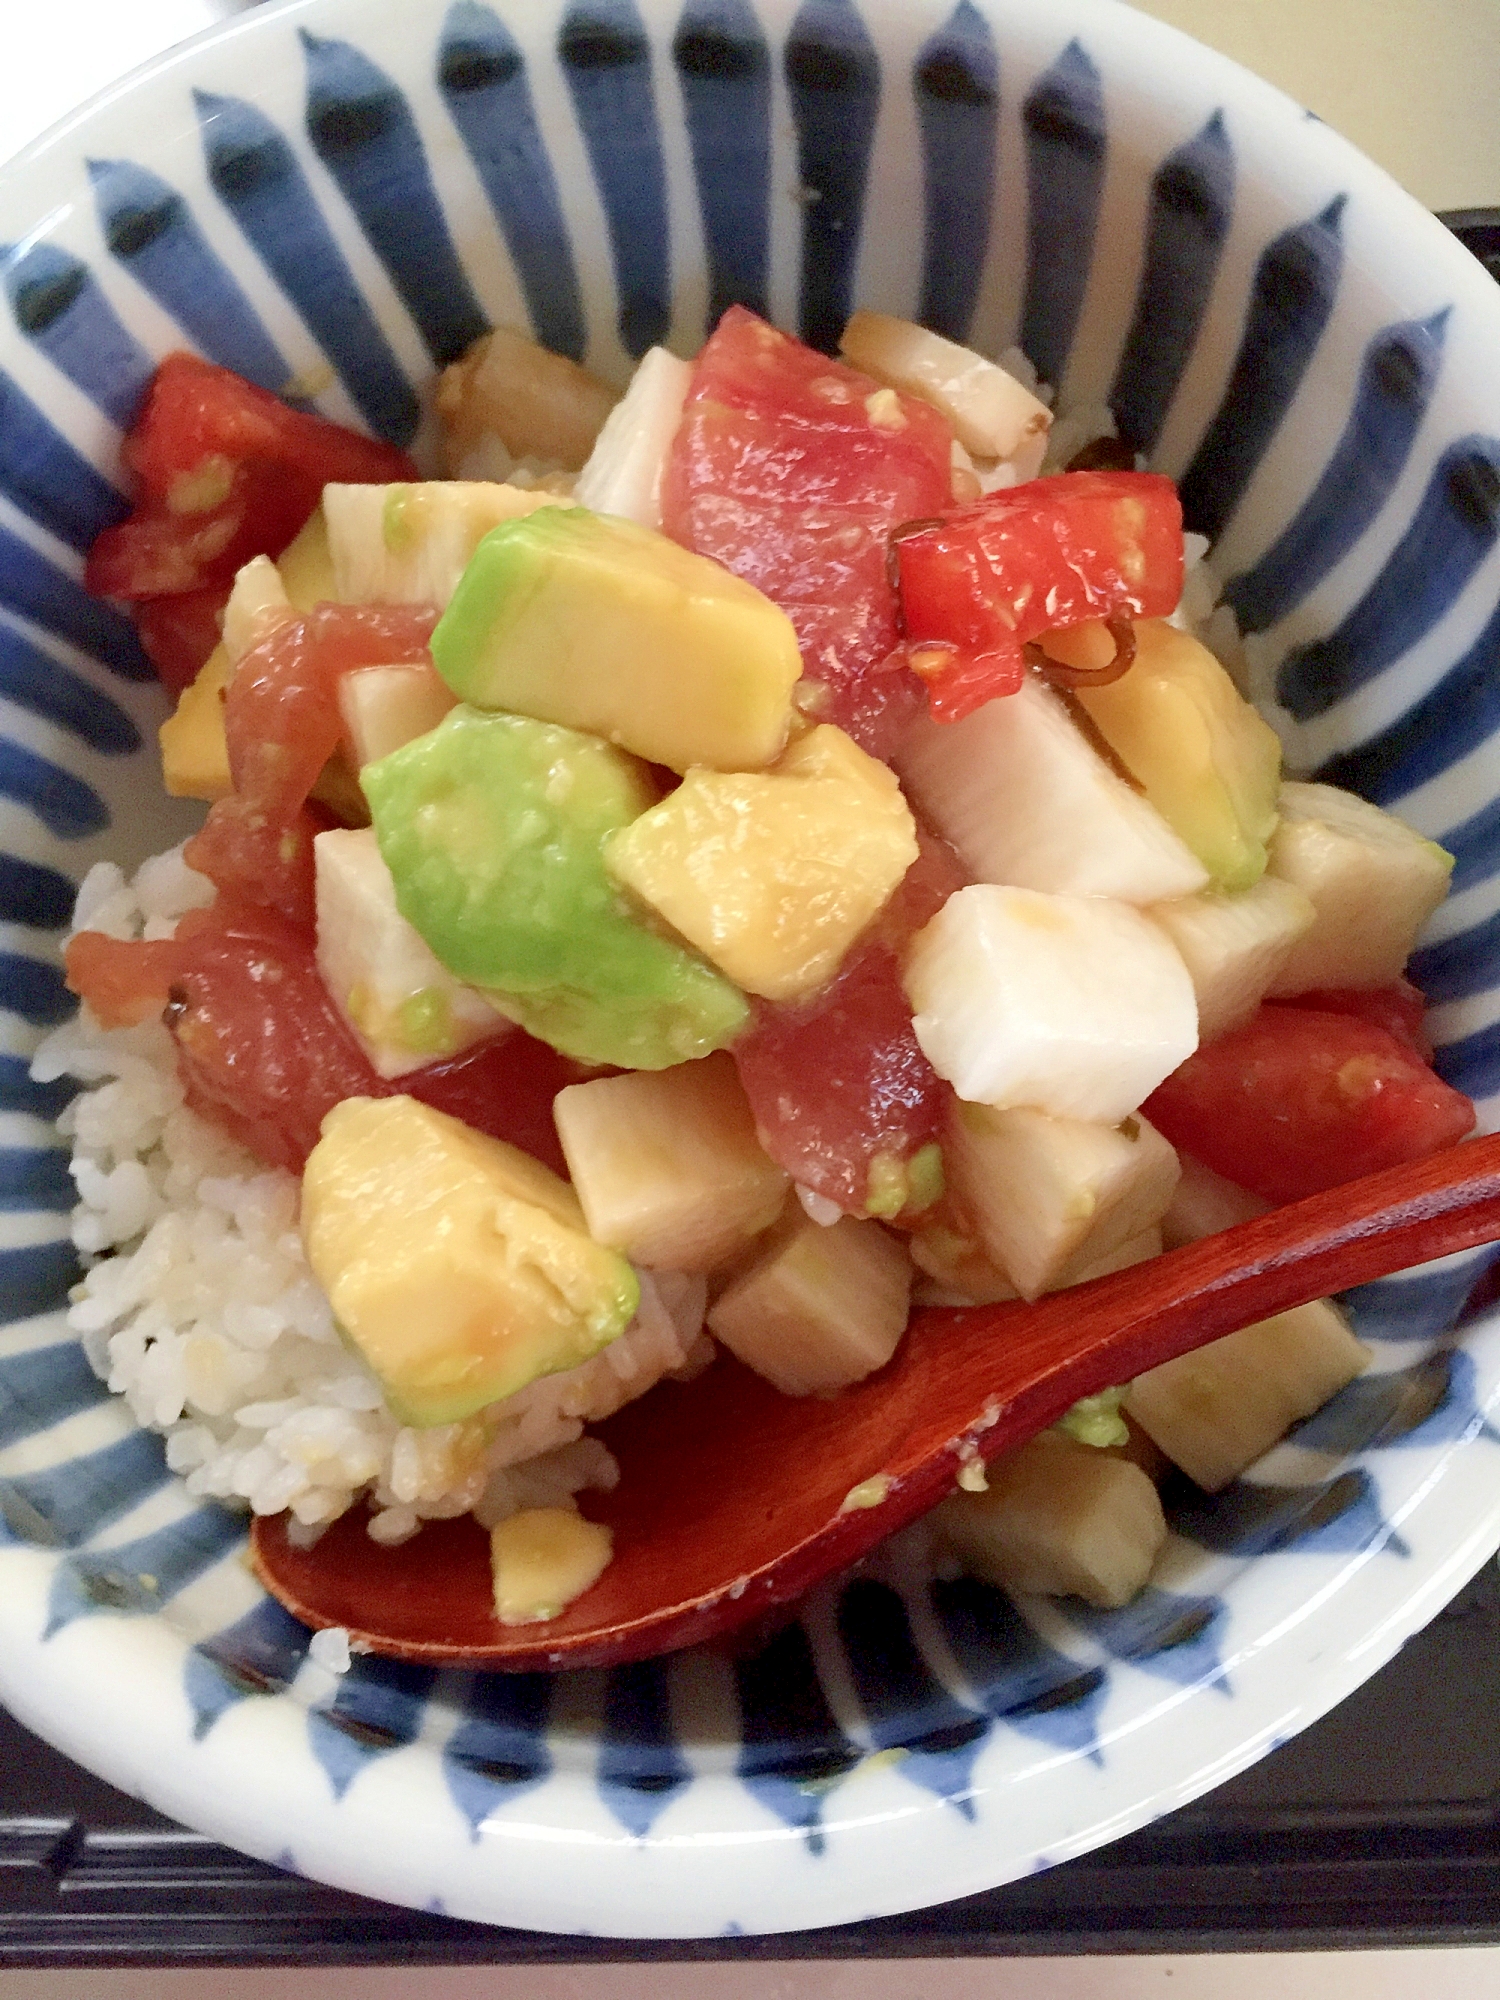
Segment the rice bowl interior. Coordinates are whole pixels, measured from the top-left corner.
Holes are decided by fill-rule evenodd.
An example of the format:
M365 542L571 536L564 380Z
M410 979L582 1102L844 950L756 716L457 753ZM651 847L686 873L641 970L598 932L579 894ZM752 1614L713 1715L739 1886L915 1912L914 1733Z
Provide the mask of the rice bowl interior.
M1134 1626L1028 1608L1028 1658L1105 1672L1065 1745L1006 1722L1014 1658L972 1641L961 1612L897 1551L887 1568L816 1604L777 1668L853 1755L840 1786L820 1803L789 1779L806 1732L775 1673L700 1659L550 1688L529 1713L516 1690L412 1688L388 1761L348 1750L380 1671L362 1662L328 1682L303 1636L276 1625L237 1565L235 1529L204 1531L216 1495L319 1515L371 1479L391 1538L464 1499L498 1513L609 1479L577 1425L634 1378L692 1366L703 1301L691 1284L660 1285L631 1334L575 1380L545 1381L482 1468L386 1418L332 1330L295 1238L290 1184L206 1133L173 1096L156 1029L134 1030L101 1055L58 1026L37 1079L84 1071L110 1080L63 1115L80 1160L81 1249L147 1244L96 1266L72 1312L96 1366L106 1359L139 1420L170 1427L166 1460L187 1488L148 1483L76 1511L60 1550L13 1538L0 1552L12 1590L0 1637L0 1688L20 1716L118 1782L252 1850L392 1899L546 1928L669 1934L824 1923L962 1893L1079 1849L1184 1799L1324 1708L1373 1669L1500 1541L1482 1426L1500 1368L1487 1322L1444 1344L1476 1264L1411 1278L1363 1304L1380 1374L1398 1375L1438 1341L1450 1375L1442 1419L1396 1454L1337 1424L1256 1472L1252 1495L1347 1486L1337 1533L1245 1531L1184 1512L1159 1594ZM1411 585L1403 537L1440 507L1455 457L1496 426L1479 360L1494 334L1483 284L1378 175L1279 99L1148 23L1082 4L1043 24L1026 8L734 8L688 24L748 52L740 66L705 73L668 9L588 28L612 61L586 62L581 24L557 7L502 25L484 9L374 9L310 0L193 49L91 116L89 157L135 161L148 97L181 120L191 85L231 110L151 145L148 167L85 191L83 132L60 134L0 191L0 235L25 249L50 205L54 249L146 353L201 335L121 224L163 183L182 192L202 250L303 373L321 357L311 310L214 150L233 131L286 154L411 382L427 379L434 307L404 268L353 169L358 108L392 76L405 171L492 318L525 316L524 262L481 200L488 155L461 150L483 92L525 74L554 164L591 361L619 381L642 325L692 352L735 236L707 195L746 170L714 164L711 90L733 91L736 119L774 92L764 185L822 182L822 204L767 202L766 305L815 334L854 298L943 318L994 354L1025 330L1080 412L1106 401L1128 348L1130 392L1114 400L1166 470L1191 470L1234 607L1262 630L1261 681L1313 646L1340 699L1319 705L1283 675L1288 748L1304 770L1384 740L1364 782L1459 854L1463 897L1429 948L1452 1078L1487 1098L1483 945L1486 848L1473 826L1493 791L1483 730L1456 744L1416 702L1475 648L1486 616L1493 528L1480 483L1458 481L1476 558ZM71 772L116 814L69 841L23 804L6 830L20 859L87 882L95 925L168 924L199 892L165 859L128 884L120 865L168 844L144 805L150 753L114 760L37 716L35 697L15 740ZM1284 381L1280 425L1224 417L1243 476L1214 478L1194 453L1226 398L1242 332L1297 239L1319 279ZM1371 385L1365 357L1404 329L1422 401L1391 417L1407 453L1369 520L1302 515ZM72 360L34 313L5 348L21 390L107 479L118 434L89 395L105 364ZM35 589L6 627L147 725L153 701L108 664L119 633L62 635ZM1031 166L1033 217L1055 228L1080 198L1099 224L1071 273L1028 266L1025 174L991 176L993 122ZM67 1337L31 1254L56 1229L14 1242L31 1259L0 1368L7 1391ZM63 488L15 496L0 523L28 562L72 578ZM10 1487L120 1441L124 1420L94 1408L85 1444L48 1440L64 1404L44 1388L25 1464L0 1465ZM643 180L601 141L601 76L663 137ZM482 1776L496 1715L536 1750L548 1774L522 1795ZM1181 262L1139 160L1220 218ZM867 185L819 123L824 90L875 132ZM664 200L638 266L606 249L633 196ZM1170 311L1133 312L1141 285L1183 285L1179 347L1151 341ZM115 1548L133 1555L132 1615L97 1614ZM1331 559L1310 584L1279 539L1295 519ZM578 1880L561 1884L530 1824L577 1843ZM29 1060L46 1024L20 988L10 1048ZM931 1704L972 1731L957 1750L919 1745ZM201 1706L204 1676L242 1691L250 1657L269 1692ZM1346 662L1375 624L1388 670L1362 681ZM20 914L14 947L40 966L57 935ZM916 1708L891 1695L894 1657L914 1661ZM1203 1613L1187 1651L1167 1640L1186 1600ZM360 372L349 363L329 413L354 416ZM926 236L893 226L925 185ZM858 277L835 251L862 216ZM622 1829L651 1884L620 1867ZM104 203L113 251L96 241L93 201ZM966 169L985 191L981 204L957 196ZM682 276L658 289L670 239ZM497 1883L493 1839L513 1863Z

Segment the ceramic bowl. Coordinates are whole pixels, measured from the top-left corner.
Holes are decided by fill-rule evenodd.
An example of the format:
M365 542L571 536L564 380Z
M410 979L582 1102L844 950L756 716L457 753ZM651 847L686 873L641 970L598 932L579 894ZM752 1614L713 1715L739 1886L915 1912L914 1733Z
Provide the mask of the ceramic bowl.
M130 78L0 174L0 1000L0 1508L0 1694L22 1720L111 1781L250 1853L366 1893L475 1919L594 1934L687 1936L832 1924L956 1897L1086 1850L1207 1789L1296 1731L1370 1675L1500 1544L1500 1447L1485 1418L1500 1388L1500 1325L1466 1304L1482 1261L1464 1258L1367 1291L1353 1303L1374 1367L1246 1477L1213 1498L1175 1488L1167 1558L1139 1601L1113 1615L935 1580L895 1555L825 1593L759 1654L701 1654L560 1678L447 1676L364 1658L340 1679L310 1660L307 1632L261 1596L242 1563L244 1521L188 1499L66 1335L71 1182L27 1053L69 1006L55 951L76 880L97 857L138 858L184 830L159 788L152 735L163 705L124 617L80 590L81 551L125 509L117 447L158 357L185 344L339 418L421 446L430 379L492 321L514 321L618 380L652 341L691 351L731 300L828 344L855 302L915 316L990 353L1018 341L1068 405L1109 401L1128 440L1180 481L1190 523L1207 534L1292 758L1393 806L1456 852L1455 890L1419 955L1446 1075L1491 1108L1500 1082L1500 615L1500 295L1457 243L1333 132L1235 67L1111 0L420 0L294 0L239 19Z

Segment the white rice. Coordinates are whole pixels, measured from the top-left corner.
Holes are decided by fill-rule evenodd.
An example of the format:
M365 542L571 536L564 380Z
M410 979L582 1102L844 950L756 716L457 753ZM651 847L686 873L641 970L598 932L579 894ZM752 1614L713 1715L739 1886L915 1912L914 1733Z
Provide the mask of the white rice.
M86 1009L44 1041L32 1064L39 1081L71 1076L88 1085L58 1120L73 1145L72 1171L79 1195L71 1232L87 1268L67 1313L92 1366L144 1425L165 1435L168 1461L193 1495L243 1503L259 1514L287 1511L312 1534L367 1493L373 1502L369 1533L389 1545L415 1534L422 1520L474 1512L485 1527L524 1507L561 1504L583 1487L612 1488L619 1471L609 1451L583 1431L668 1375L690 1372L710 1359L704 1279L671 1272L641 1273L641 1308L630 1328L584 1367L542 1378L467 1422L428 1429L405 1428L388 1412L375 1377L341 1339L306 1259L297 1223L299 1182L290 1172L269 1169L185 1106L170 1036L159 1023L105 1032ZM183 912L211 900L212 888L173 851L145 862L132 881L108 862L92 869L80 889L74 924L122 938L169 936Z

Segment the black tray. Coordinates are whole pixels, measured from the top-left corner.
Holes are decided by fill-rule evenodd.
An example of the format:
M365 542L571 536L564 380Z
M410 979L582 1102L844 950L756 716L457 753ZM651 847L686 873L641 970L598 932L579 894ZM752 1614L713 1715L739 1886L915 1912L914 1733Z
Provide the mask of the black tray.
M368 1902L249 1860L181 1828L81 1771L0 1712L0 1965L225 1963L274 1965L429 1964L890 1957L1419 1945L1500 1941L1500 1577L1493 1563L1367 1686L1312 1729L1206 1799L1107 1849L1006 1888L889 1920L777 1937L673 1944L613 1943L486 1927ZM1500 209L1470 209L1440 217L1500 279Z

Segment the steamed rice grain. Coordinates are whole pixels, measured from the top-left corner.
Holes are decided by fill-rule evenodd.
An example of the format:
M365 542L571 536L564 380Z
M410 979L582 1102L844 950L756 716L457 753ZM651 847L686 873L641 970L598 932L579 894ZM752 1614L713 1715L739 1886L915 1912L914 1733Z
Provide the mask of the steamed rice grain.
M474 1512L486 1528L523 1507L559 1505L584 1488L610 1489L619 1473L606 1447L582 1433L667 1375L690 1372L713 1354L703 1327L706 1281L672 1272L641 1273L641 1305L631 1328L584 1366L539 1380L464 1422L422 1430L401 1426L386 1408L378 1381L342 1340L307 1262L298 1227L299 1182L291 1173L269 1169L185 1106L170 1034L158 1023L103 1031L85 1009L44 1041L32 1065L38 1081L70 1077L88 1086L60 1116L79 1197L71 1233L87 1269L67 1314L92 1366L143 1425L165 1435L167 1461L194 1496L242 1504L261 1514L289 1511L304 1531L316 1531L368 1494L372 1537L391 1546L417 1533L422 1521ZM80 888L74 924L118 938L168 937L184 912L211 900L212 887L173 851L145 862L131 881L111 862L93 868Z

